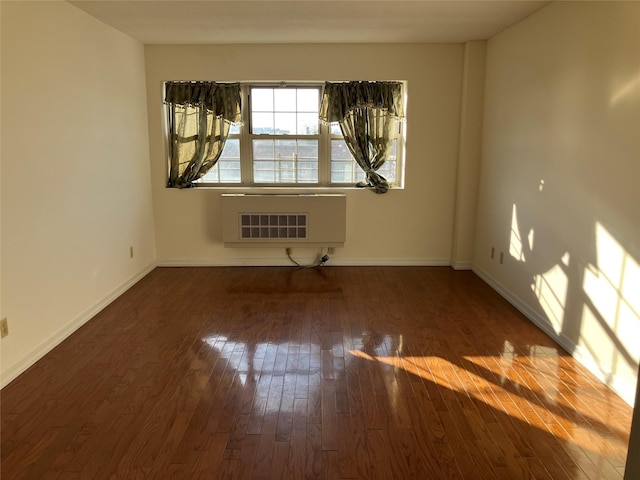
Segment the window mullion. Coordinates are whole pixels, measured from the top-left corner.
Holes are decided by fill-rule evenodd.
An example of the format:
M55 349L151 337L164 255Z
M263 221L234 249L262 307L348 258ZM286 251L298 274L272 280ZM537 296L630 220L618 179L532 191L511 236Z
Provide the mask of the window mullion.
M331 153L330 144L329 126L320 123L319 128L320 136L319 140L318 165L318 181L321 186L328 186L330 183L330 172L331 164L330 151Z
M250 112L248 107L249 105L249 86L243 85L242 89L243 101L242 116L243 125L241 129L240 142L241 176L242 185L253 185L253 175L252 148L250 130Z

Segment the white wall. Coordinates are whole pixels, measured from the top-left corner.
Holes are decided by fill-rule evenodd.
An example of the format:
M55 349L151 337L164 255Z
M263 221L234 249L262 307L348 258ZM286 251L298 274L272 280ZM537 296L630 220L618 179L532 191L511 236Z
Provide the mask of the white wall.
M8 382L90 317L148 269L155 257L152 222L144 68L144 50L141 44L103 24L65 2L2 2L2 105L1 109L2 161L2 298L1 315L8 318L10 335L2 340L2 385ZM134 258L129 258L130 246L134 247Z
M2 88L2 57L1 53L2 49L2 5L0 2L0 253L2 250L2 224L1 220L2 204L2 147L1 123L2 113L1 96ZM0 254L0 318L4 318L2 315L2 258ZM0 373L2 370L2 342L0 342ZM0 376L0 389L1 387L1 378Z
M471 41L464 44L464 63L460 120L460 128L457 171L456 172L456 190L452 253L452 267L458 269L466 269L472 266L474 247L475 226L478 192L478 180L480 168L483 114L485 68L486 58L486 41Z
M283 249L230 249L223 246L221 229L220 190L206 189L177 190L165 188L167 172L162 113L162 82L168 80L262 81L275 80L330 80L379 79L408 81L408 91L405 189L392 190L381 196L365 190L347 190L347 241L331 260L332 264L450 264L456 179L463 54L463 45L315 45L159 46L145 46L155 231L159 264L289 264Z
M640 188L640 4L635 2L555 2L489 40L487 51L485 107L481 176L474 263L476 271L501 291L625 399L633 403L640 350L640 294ZM490 259L490 247L496 247L496 258ZM504 252L504 265L499 262L499 252Z

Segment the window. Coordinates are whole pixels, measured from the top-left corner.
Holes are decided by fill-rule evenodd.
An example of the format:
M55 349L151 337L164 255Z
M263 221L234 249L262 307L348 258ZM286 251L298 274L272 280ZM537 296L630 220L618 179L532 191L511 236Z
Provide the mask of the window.
M265 186L314 187L346 187L365 180L365 173L354 160L337 125L324 125L318 120L322 85L316 84L279 85L255 84L244 84L242 88L242 110L243 124L232 126L220 159L205 175L194 183L201 186L237 186L258 187ZM398 122L392 150L388 159L378 172L396 187L401 186L402 150L402 123Z
M317 184L320 134L319 115L319 97L320 91L318 87L249 87L250 123L250 132L253 172L253 183L258 184Z
M341 132L339 126L332 125L330 128L331 146L330 159L331 157L331 183L337 184L344 183L352 184L365 181L365 173L354 160L344 140ZM398 126L397 138L394 139L392 149L386 162L378 171L391 184L398 184L397 180L397 176L398 163L397 158L398 144L400 133L400 126Z

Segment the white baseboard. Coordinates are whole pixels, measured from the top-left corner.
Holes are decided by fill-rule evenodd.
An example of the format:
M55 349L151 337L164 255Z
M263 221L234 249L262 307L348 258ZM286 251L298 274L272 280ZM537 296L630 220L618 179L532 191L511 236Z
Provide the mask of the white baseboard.
M0 388L3 388L38 361L40 359L111 303L156 267L156 263L152 263L141 271L135 274L112 291L101 300L92 306L68 324L59 330L48 339L39 345L34 349L19 362L12 366L2 373L0 380Z
M167 259L157 260L156 266L161 267L218 267L241 266L288 266L292 265L291 261L286 258L199 258L192 258L188 259Z
M502 296L525 316L529 320L555 341L577 361L631 406L634 405L636 390L636 386L616 376L611 372L603 371L595 358L585 349L561 333L557 333L545 318L539 313L533 309L487 273L476 266L471 269L484 281Z
M452 268L455 270L472 270L473 266L472 262L466 261L455 261L451 263Z
M218 258L196 259L170 259L158 260L156 265L160 267L222 266L294 266L288 258L282 258L266 257L264 258ZM331 256L325 267L336 266L450 266L450 259L408 258L343 258ZM300 264L308 264L312 262L314 257L311 257L302 255L298 256L294 255L294 257Z
M332 265L339 266L450 266L450 259L436 258L343 258L331 258L330 261Z

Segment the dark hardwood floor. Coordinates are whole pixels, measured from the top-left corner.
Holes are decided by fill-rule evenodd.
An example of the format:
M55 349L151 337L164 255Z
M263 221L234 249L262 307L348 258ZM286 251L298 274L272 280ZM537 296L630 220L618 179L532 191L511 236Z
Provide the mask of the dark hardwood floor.
M1 479L367 479L622 479L632 410L471 272L457 272L447 268L397 267L326 267L322 268L157 268L1 392Z

